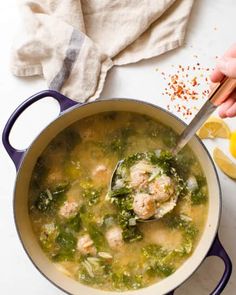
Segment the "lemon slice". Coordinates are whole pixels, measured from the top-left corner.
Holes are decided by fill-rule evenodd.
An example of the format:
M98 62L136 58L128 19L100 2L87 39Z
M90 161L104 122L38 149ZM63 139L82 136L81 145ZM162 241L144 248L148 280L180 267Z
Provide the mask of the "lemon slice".
M213 152L213 156L214 160L221 170L228 176L234 179L236 179L236 164L231 161L219 148L215 148Z
M230 140L230 151L232 155L232 156L236 158L236 131L235 131L231 133Z
M203 125L198 131L197 134L201 139L210 138L214 138L218 137L223 138L230 138L231 133L229 128L227 124L221 119L216 117L210 117Z

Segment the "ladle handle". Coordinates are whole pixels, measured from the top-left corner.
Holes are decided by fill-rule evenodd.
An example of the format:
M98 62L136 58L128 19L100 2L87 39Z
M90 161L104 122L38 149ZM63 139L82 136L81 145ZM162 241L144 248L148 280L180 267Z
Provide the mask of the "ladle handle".
M232 78L225 77L221 82L217 83L215 87L212 90L209 95L209 100L212 104L216 106L216 107L222 104L236 88L236 79Z

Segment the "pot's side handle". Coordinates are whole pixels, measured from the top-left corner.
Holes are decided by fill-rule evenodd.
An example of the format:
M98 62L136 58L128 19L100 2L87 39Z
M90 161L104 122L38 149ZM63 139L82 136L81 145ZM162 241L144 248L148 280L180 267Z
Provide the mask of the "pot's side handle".
M226 286L230 278L232 271L232 263L227 253L221 243L217 234L214 242L212 246L207 255L208 256L216 256L222 259L224 263L225 267L224 272L218 284L214 290L214 291L211 292L210 295L220 295Z
M212 256L216 256L220 258L224 261L225 269L223 274L218 284L214 290L214 291L211 292L210 295L220 295L226 286L230 278L232 271L232 263L227 253L221 243L217 234L215 239L207 255L207 257ZM175 289L167 294L165 295L174 295Z
M57 100L60 106L60 114L64 111L78 103L70 99L55 91L50 90L46 90L38 93L32 96L26 100L20 105L18 107L13 113L8 120L4 128L2 136L2 141L4 146L10 157L14 163L17 171L19 167L23 157L26 150L18 150L13 147L10 143L9 140L9 136L12 128L14 124L23 111L29 107L31 105L37 101L43 98L47 97L51 97Z

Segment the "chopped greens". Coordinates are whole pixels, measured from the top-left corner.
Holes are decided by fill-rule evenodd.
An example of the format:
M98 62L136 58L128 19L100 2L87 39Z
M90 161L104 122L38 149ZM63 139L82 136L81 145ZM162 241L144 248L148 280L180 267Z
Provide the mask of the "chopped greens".
M100 201L99 200L101 193L102 190L100 189L96 189L89 187L91 188L84 189L82 193L83 198L87 201L89 206L91 206L96 204Z
M65 197L65 194L67 190L68 190L70 185L67 183L63 183L65 184L60 184L58 185L54 188L45 190L40 193L35 201L35 208L41 212L50 212L55 210L58 205L62 203Z
M207 202L207 197L206 190L204 189L206 186L206 178L200 175L199 175L197 176L196 177L197 182L198 186L199 187L192 192L191 193L191 201L193 205L197 205L204 204Z
M55 240L56 244L58 247L58 249L56 253L52 255L52 259L55 261L69 261L73 259L75 252L76 246L76 242L77 240L72 233L68 232L64 231L66 230L61 230Z
M166 225L172 229L179 229L188 237L192 239L195 239L196 235L197 235L198 231L196 227L191 221L187 221L180 216L176 215L172 213L170 213L163 217L163 221Z
M155 244L151 244L142 248L142 253L145 258L148 265L146 272L149 276L158 276L165 277L171 275L175 270L174 266L170 263L172 262L165 262L166 258L173 252L167 250L160 246Z
M206 203L207 199L207 197L205 193L200 189L198 189L194 190L191 194L191 201L193 205L198 205Z
M131 275L129 272L125 271L127 272L114 272L112 275L112 280L115 290L134 290L138 289L142 287L142 275Z

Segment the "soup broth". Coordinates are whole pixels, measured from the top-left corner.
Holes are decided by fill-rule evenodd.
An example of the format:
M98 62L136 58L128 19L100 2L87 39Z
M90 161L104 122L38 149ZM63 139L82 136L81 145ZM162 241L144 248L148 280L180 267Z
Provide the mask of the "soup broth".
M65 274L84 284L104 290L126 291L141 288L155 283L174 273L193 252L203 231L208 211L208 194L206 180L199 163L192 151L187 147L182 150L174 161L166 151L170 151L175 145L177 140L177 135L172 129L149 117L139 114L128 112L104 112L78 121L56 136L47 147L38 159L33 172L29 190L29 212L34 232L43 250L50 260ZM142 223L138 222L132 206L133 198L132 194L122 194L117 203L112 201L109 194L110 181L114 168L119 160L134 154L146 151L152 153L157 150L161 151L163 160L170 169L173 165L181 184L181 190L174 208L157 221L150 223Z

